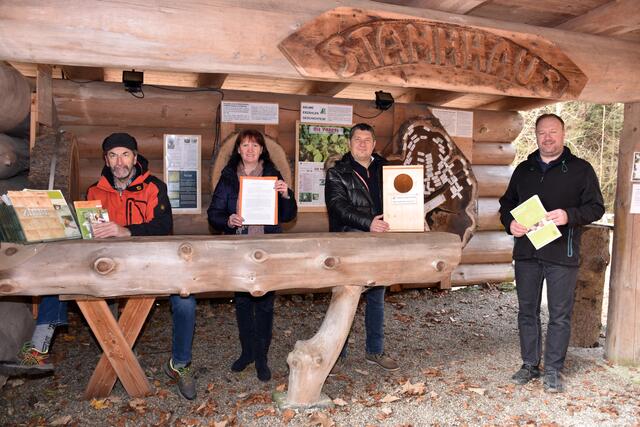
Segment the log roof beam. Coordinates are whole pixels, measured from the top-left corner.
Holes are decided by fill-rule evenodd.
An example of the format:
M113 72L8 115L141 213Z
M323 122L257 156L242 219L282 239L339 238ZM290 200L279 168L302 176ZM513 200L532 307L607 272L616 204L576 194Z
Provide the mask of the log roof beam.
M582 15L569 20L555 27L564 30L601 35L636 41L640 41L640 14L637 9L639 5L637 0L616 0L605 4Z

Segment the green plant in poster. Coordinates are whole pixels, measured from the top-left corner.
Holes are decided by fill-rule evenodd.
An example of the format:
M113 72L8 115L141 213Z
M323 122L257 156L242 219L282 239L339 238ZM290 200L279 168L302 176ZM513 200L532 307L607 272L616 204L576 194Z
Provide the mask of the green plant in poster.
M299 123L299 161L304 162L325 162L329 157L336 156L340 157L349 151L349 144L350 126L315 125L304 123Z

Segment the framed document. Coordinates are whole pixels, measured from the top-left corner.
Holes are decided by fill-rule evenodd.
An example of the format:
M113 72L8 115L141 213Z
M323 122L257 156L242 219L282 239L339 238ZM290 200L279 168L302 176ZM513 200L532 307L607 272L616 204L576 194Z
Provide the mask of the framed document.
M383 166L383 218L390 226L389 232L417 232L424 231L425 214L424 209L424 165L404 165L402 166Z
M168 195L173 214L200 214L201 210L201 135L186 135L164 134L164 180L167 185Z
M277 177L258 177L242 176L240 179L239 204L239 214L244 220L243 225L276 225L278 218L278 201L277 192L275 188Z

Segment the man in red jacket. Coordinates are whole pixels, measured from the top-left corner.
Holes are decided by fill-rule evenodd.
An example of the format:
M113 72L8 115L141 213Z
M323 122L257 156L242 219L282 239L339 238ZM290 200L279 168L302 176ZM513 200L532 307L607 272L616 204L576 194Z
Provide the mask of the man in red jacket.
M131 135L124 133L114 133L104 140L102 146L105 163L100 179L87 190L87 200L100 200L103 208L107 209L110 221L93 225L94 238L163 235L172 234L172 214L165 183L148 172L148 161L138 153L137 141ZM164 367L165 373L177 381L180 394L188 400L196 398L196 383L190 367L193 336L195 325L196 302L193 296L184 298L177 295L170 295L173 317L172 356ZM47 363L48 350L56 327L68 323L67 314L67 302L59 300L57 296L45 296L40 304L37 322L31 341L24 346L20 356L22 365L41 371L51 370L52 366Z

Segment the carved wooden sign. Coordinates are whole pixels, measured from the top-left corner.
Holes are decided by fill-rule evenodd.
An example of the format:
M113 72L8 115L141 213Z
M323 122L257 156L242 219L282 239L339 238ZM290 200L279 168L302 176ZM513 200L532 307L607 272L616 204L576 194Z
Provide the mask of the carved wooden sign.
M368 12L351 8L337 8L321 15L281 42L279 47L301 74L307 77L373 82L404 86L465 90L476 92L502 93L507 95L558 99L577 96L585 86L587 78L576 65L553 44L540 36L438 22L420 18L384 12Z

